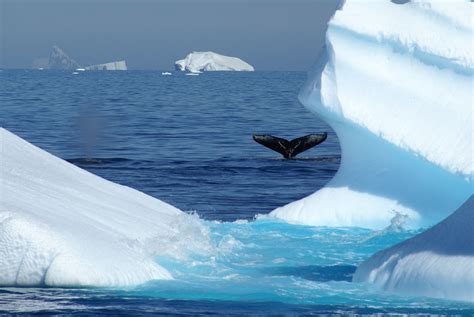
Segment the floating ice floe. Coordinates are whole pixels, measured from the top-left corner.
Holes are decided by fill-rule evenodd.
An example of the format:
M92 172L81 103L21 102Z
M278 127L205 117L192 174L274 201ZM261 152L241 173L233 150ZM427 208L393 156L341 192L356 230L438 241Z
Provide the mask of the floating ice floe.
M128 187L111 182L92 174L46 152L25 141L0 127L0 286L119 286L139 284L154 279L172 279L171 274L154 260L157 255L184 259L190 252L205 253L210 246L207 229L196 216L189 215L168 204Z

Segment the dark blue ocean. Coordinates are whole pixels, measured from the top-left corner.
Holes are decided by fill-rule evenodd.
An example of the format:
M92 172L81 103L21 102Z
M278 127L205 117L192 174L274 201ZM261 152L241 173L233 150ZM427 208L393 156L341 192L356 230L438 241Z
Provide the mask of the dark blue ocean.
M173 281L155 281L129 288L111 289L0 288L0 313L53 314L82 314L139 315L144 314L192 316L205 315L221 316L266 315L365 314L388 313L413 314L474 314L473 304L385 293L373 286L351 283L351 277L357 265L375 252L411 237L418 232L373 231L359 228L333 228L290 225L279 221L255 217L314 192L326 184L337 171L341 156L337 138L330 128L298 103L297 94L307 75L302 72L204 73L198 76L185 76L182 72L164 77L157 71L96 72L4 70L0 72L0 125L30 142L80 167L109 180L135 188L190 213L196 213L207 227L218 252L210 257L196 257L184 260L157 258L158 262L173 274ZM318 132L329 132L327 141L292 160L286 160L252 140L252 134L270 134L290 138Z

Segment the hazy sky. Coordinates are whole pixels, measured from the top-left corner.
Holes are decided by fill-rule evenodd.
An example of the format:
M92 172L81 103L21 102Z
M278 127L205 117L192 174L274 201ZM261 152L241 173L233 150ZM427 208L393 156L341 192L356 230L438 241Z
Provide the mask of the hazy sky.
M28 68L36 58L49 56L52 44L56 44L81 64L93 64L125 59L130 69L172 69L175 60L182 58L191 51L214 51L222 54L240 57L260 70L307 70L314 61L322 44L327 21L334 11L336 4L334 0L130 0L0 0L0 41L1 49L0 68Z

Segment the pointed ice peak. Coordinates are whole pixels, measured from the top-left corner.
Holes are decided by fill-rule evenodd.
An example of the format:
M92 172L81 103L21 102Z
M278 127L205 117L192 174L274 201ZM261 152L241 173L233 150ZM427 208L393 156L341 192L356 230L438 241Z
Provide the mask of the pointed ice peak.
M81 65L78 63L73 59L66 54L59 46L55 45L53 45L50 55L48 64L48 68L51 69L75 69L80 67Z

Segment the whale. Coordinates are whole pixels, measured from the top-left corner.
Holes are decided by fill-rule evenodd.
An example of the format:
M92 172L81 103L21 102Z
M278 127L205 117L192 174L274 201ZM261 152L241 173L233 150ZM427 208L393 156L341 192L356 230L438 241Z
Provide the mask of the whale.
M284 159L292 159L301 153L323 142L327 139L327 133L323 133L315 134L310 134L302 137L296 138L290 141L283 138L277 137L270 135L258 135L254 134L253 137L254 141L266 147L283 155Z

